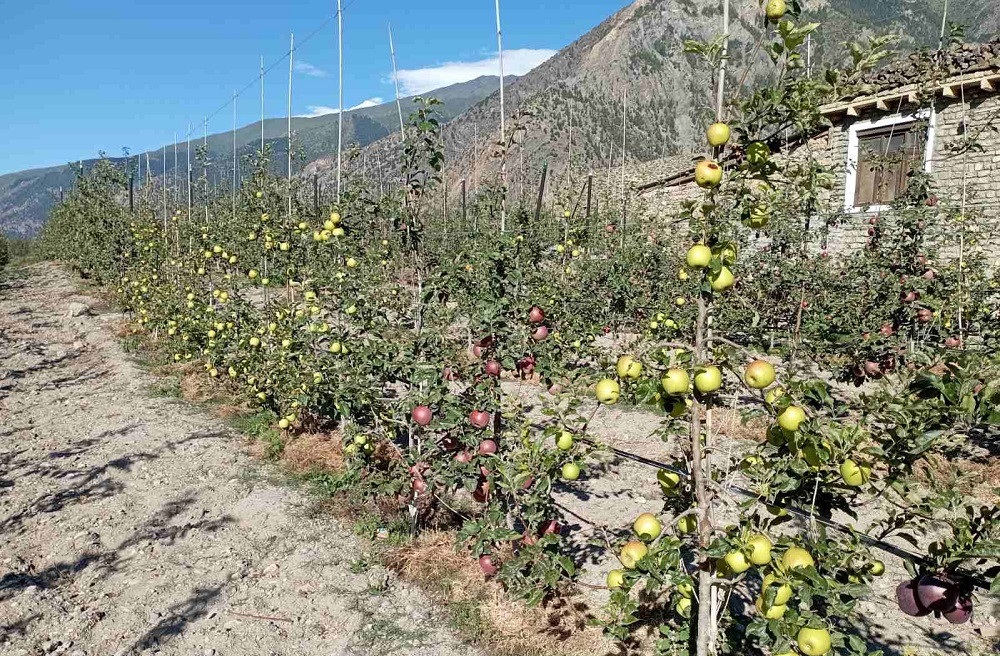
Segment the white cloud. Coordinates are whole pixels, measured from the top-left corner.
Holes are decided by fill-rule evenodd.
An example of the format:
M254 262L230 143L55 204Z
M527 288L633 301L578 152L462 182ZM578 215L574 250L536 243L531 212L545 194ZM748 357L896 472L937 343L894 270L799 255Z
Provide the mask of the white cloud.
M295 71L311 77L327 77L327 72L305 61L297 60L294 65Z
M499 75L499 57L495 55L489 58L467 62L446 62L435 66L416 69L404 69L398 71L398 80L400 84L400 92L404 95L415 95L446 86L472 80L480 76L489 75ZM556 54L557 50L545 49L517 49L504 52L504 75L523 75Z
M363 101L355 106L349 108L349 110L360 109L370 107L372 107L383 104L385 101L380 97L373 97Z
M311 118L338 113L338 108L326 106L307 106L308 113L300 116L302 117ZM351 111L357 109L361 109L376 106L385 103L382 97L372 97L361 102L349 108L345 111Z

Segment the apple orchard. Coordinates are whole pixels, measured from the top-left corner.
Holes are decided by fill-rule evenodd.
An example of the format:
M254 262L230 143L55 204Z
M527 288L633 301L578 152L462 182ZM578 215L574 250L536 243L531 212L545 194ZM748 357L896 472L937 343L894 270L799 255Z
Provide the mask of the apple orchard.
M606 539L604 606L594 610L604 631L630 653L813 656L875 654L879 637L864 634L858 603L871 598L873 581L894 572L897 598L883 599L884 613L920 616L943 626L967 624L1000 581L1000 515L994 500L961 493L957 479L927 473L996 443L1000 406L996 280L975 243L976 221L952 199L935 197L933 177L915 171L863 251L833 258L818 250L804 217L830 211L831 171L806 152L783 156L778 135L809 135L823 127L820 104L848 93L886 53L884 40L856 44L847 66L807 74L802 44L819 26L798 21L799 4L770 0L761 8L762 48L775 72L766 89L734 89L706 134L705 154L693 173L702 195L663 220L687 230L664 230L638 220L623 226L612 202L584 220L567 206L551 217L509 200L502 175L488 182L466 221L441 215L432 199L441 186L443 147L433 99L417 101L400 148L400 187L386 194L349 175L338 203L316 210L302 182L273 175L267 149L247 161L253 172L237 190L212 191L205 176L195 182L192 203L161 210L157 185L144 188L132 212L122 198L130 173L106 161L81 176L44 229L43 249L110 290L148 346L181 370L196 370L261 417L272 457L304 433L329 435L343 455L343 468L320 474L326 490L356 507L375 507L404 541L428 525L453 529L457 545L514 598L530 605L549 604L574 586L582 573L554 496L601 474L594 464L610 448L592 424L611 407L655 417L657 437L672 446L672 460L648 468L663 494L659 512L634 513ZM758 431L733 458L716 426L725 412ZM717 44L688 44L715 69L722 60ZM965 237L959 257L945 240L960 231Z

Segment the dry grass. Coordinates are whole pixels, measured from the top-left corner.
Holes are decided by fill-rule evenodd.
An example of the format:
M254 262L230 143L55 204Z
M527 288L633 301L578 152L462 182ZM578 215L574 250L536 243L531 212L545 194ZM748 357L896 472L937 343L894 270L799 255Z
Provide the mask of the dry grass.
M296 474L306 474L320 472L342 472L344 468L344 461L340 433L310 433L297 436L286 443L282 456L283 464L291 471Z
M597 628L587 625L591 615L586 605L571 597L560 597L539 608L529 608L510 599L500 584L494 581L485 581L478 564L465 552L456 552L454 532L428 531L408 545L394 549L387 554L386 561L403 579L415 583L453 611L462 611L456 619L462 632L488 647L489 651L500 656L580 656L611 652L611 647Z
M751 419L748 423L744 423L739 411L728 408L715 408L713 412L713 428L716 434L723 435L731 439L759 442L765 439L769 423L763 417Z

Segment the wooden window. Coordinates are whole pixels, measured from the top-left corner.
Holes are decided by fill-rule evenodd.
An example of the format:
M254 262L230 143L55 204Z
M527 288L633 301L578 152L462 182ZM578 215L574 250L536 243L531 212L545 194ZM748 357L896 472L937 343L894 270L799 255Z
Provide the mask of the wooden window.
M875 205L888 205L905 191L910 172L923 167L926 136L925 126L921 121L864 131L858 134L858 158L854 202L855 207Z

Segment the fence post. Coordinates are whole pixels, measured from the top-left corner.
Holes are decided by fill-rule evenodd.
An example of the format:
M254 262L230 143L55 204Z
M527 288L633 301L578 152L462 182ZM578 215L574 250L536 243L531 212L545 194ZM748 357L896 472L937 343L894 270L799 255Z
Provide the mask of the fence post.
M540 182L535 214L535 218L536 224L539 219L542 206L543 198L547 175L548 165L544 161Z
M130 173L128 184L129 204L130 212L134 212L134 173Z
M587 183L587 190L586 213L586 218L589 219L591 215L592 189L593 175L589 173Z
M467 230L468 227L467 222L467 215L466 192L466 180L464 177L461 181L461 193L462 215L462 220L463 230Z
M319 193L318 174L314 172L313 179L314 203L314 213L319 217Z

